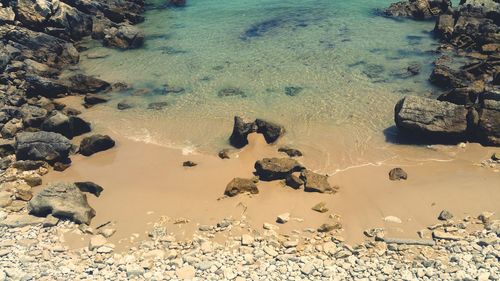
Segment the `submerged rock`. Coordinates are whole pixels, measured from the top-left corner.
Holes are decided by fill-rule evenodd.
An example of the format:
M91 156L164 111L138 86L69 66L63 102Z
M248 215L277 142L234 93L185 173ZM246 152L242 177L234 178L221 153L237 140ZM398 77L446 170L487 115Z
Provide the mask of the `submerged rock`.
M393 181L398 180L406 180L408 177L407 173L401 168L393 168L389 173L389 179Z
M422 139L435 139L439 141L445 142L461 140L465 138L468 127L467 116L469 111L465 108L448 102L434 100L427 98L412 96L407 96L398 102L395 108L395 121L396 125L401 132L414 135Z
M227 185L224 194L231 197L238 195L238 194L248 192L252 194L256 194L260 193L255 182L253 179L235 178Z
M40 160L50 162L55 162L59 160L63 160L68 158L72 146L69 140L61 134L49 132L45 132L26 132L17 134L16 139L16 158L19 160Z
M76 185L67 183L54 183L42 190L33 197L28 204L28 210L30 214L44 217L51 214L55 217L63 219L68 219L76 223L80 224L84 223L89 224L91 220L95 215L95 211L88 204L86 195L81 192Z
M170 104L167 102L152 102L154 103L150 103L147 108L150 110L161 110L167 107Z
M108 136L109 135L103 135L97 134L87 137L86 137L81 141L79 151L82 155L86 156L90 156L98 152L104 151L109 149L115 146L115 141Z
M410 18L418 20L422 20L429 19L444 13L448 11L451 7L451 0L408 0L391 4L389 8L385 9L383 13L387 16L396 17L401 17Z
M279 153L280 152L286 153L289 157L299 157L303 156L302 152L300 150L292 148L285 146L283 146L278 149Z
M115 47L122 49L132 49L141 47L143 45L145 36L144 32L136 27L128 24L123 24L116 27L112 27L106 30L105 31L105 35L102 43L106 46Z
M247 96L244 91L238 88L223 88L225 89L221 89L218 93L218 96L221 97L239 96L243 98L247 97Z
M271 181L274 180L286 179L290 175L295 172L301 171L303 169L302 165L295 160L290 158L265 158L260 160L255 163L256 175L258 175L261 180Z

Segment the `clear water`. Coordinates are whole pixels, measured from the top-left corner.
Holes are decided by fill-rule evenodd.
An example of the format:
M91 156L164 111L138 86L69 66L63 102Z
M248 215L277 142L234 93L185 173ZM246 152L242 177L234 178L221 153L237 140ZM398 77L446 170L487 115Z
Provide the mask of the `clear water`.
M325 169L344 167L382 159L398 153L394 145L386 141L385 130L393 125L393 106L401 97L408 94L427 95L433 90L427 82L436 45L430 33L434 24L430 22L398 21L377 16L373 9L387 7L392 0L196 0L190 0L188 7L181 9L150 9L146 14L146 22L141 25L147 35L145 48L123 52L94 47L87 51L108 53L108 57L97 59L82 59L83 70L109 81L122 81L133 85L135 90L113 94L112 102L94 109L96 125L111 129L128 137L170 146L189 148L211 153L225 146L232 127L232 116L238 115L250 118L261 117L283 124L287 130L287 142L323 159ZM413 63L421 64L421 74L405 79L397 76ZM123 111L116 110L116 103L126 100L135 105L134 109ZM226 88L238 88L241 95L220 97L219 92ZM146 109L150 102L167 102L168 106L161 110ZM166 93L165 86L185 89L180 93ZM154 5L165 1L150 1Z

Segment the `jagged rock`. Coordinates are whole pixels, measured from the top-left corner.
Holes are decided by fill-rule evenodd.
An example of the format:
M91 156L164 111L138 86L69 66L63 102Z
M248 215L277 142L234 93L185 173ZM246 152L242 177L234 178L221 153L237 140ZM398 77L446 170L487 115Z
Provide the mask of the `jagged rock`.
M20 111L22 116L23 122L26 127L39 127L47 115L47 110L43 108L26 104L21 107Z
M248 192L252 194L256 194L260 193L255 182L251 179L238 178L234 178L227 186L225 190L224 194L231 197L235 196L241 193Z
M434 69L429 79L431 83L437 86L445 89L449 89L462 87L466 87L470 84L464 71L456 71L447 66L443 65L437 65Z
M389 179L393 181L398 180L406 180L408 177L407 173L401 168L395 168L391 170L390 169L389 175Z
M89 123L78 117L74 116L67 117L69 116L57 111L54 111L51 116L44 121L41 126L41 129L45 131L59 133L70 139L74 137L91 131L90 123Z
M448 40L452 37L454 29L455 21L452 14L444 14L439 16L434 29L434 33L439 37Z
M285 132L284 128L281 126L277 124L260 119L256 119L255 124L257 128L257 133L259 133L263 134L265 139L268 144L276 142Z
M289 157L298 157L303 156L302 152L300 150L292 148L285 146L281 147L277 150L280 152L286 153Z
M390 5L391 6L383 11L386 16L397 17L403 17L410 18L418 20L423 20L432 18L440 14L447 12L451 6L451 0L409 0L395 3Z
M169 0L169 5L177 7L184 7L186 4L186 0Z
M460 106L447 102L434 100L427 98L412 96L407 96L398 102L395 108L395 122L399 130L404 133L414 135L423 138L429 138L447 142L452 141L460 140L465 138L468 126L467 121L468 110L462 106Z
M0 5L0 23L4 22L8 23L12 23L15 19L15 14L12 8L13 7L1 7Z
M145 35L143 31L133 26L126 24L124 24L117 27L112 27L105 31L105 36L103 40L104 45L107 46L116 47L122 49L129 49L138 48L143 45Z
M43 167L47 168L48 167L46 162L44 161L23 160L22 160L19 160L13 163L13 167L19 170L24 171L29 171L36 170L42 167Z
M301 174L301 178L304 182L304 191L309 192L329 193L333 193L337 192L338 188L337 187L333 187L329 184L328 180L328 176L318 174L313 172L309 170L304 170Z
M17 133L23 129L23 125L22 120L15 118L14 118L10 120L5 124L4 124L0 132L2 137L5 138L13 138Z
M290 158L265 158L260 160L255 163L256 175L258 175L261 180L271 181L272 180L286 179L290 175L295 172L301 171L303 169L302 165L295 160Z
M232 133L229 139L230 144L235 147L237 148L241 148L248 144L248 142L247 138L248 134L255 132L256 130L254 122L248 123L250 122L245 122L241 117L235 116L234 119L234 124Z
M286 185L295 189L299 189L304 186L304 182L300 177L300 173L296 172L291 174L286 178L285 183Z
M89 224L91 220L95 215L95 211L88 204L86 195L79 190L76 185L67 183L55 183L48 186L35 195L28 204L28 209L29 213L38 216L44 217L51 214L55 217L62 219L68 219L76 223L80 224L84 223Z
M488 145L500 146L500 101L486 100L484 103L485 109L482 109L478 125L477 132L479 139L483 144Z
M438 217L439 220L449 220L453 218L453 214L450 212L446 210L442 210L444 211L441 211Z
M16 139L16 158L19 160L40 160L48 162L55 162L59 160L63 160L68 158L72 145L68 139L60 134L49 132L45 132L25 132L17 134Z
M92 182L74 182L75 186L77 186L80 191L90 193L96 196L97 197L99 197L101 193L104 189L100 186Z
M110 137L106 135L103 135L97 134L87 137L86 137L81 141L79 151L82 155L86 156L90 156L95 153L107 150L115 146L115 141Z
M27 75L25 79L28 84L27 94L31 97L40 95L48 98L52 98L61 97L68 93L68 87L62 82L52 79L34 75Z

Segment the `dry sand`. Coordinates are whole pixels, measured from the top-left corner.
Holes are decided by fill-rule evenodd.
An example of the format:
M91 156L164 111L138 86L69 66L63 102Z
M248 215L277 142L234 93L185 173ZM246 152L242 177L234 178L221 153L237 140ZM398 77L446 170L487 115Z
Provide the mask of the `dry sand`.
M363 230L380 227L386 228L390 236L417 238L416 231L436 222L438 213L446 208L459 217L469 214L474 215L486 210L498 213L500 209L500 174L497 170L477 165L481 161L488 158L495 149L471 144L464 148L453 146L436 146L427 153L440 155L441 161L418 159L411 149L401 145L401 154L409 158L395 157L382 162L330 172L330 184L340 186L340 192L334 195L307 193L286 187L280 182L259 182L260 193L256 195L240 195L233 198L220 199L228 182L235 177L252 177L254 162L265 157L284 156L276 151L278 145L267 145L261 135L249 135L250 145L233 155L232 159L223 160L214 155L183 155L180 150L129 140L118 135L110 134L117 142L116 148L87 157L76 155L72 157L73 165L63 173L51 172L44 179L45 184L56 181L92 181L104 187L104 191L99 198L88 195L90 205L98 212L91 225L95 227L111 220L118 231L111 239L120 249L144 237L154 222L167 221L167 229L179 238L189 239L200 224L214 224L230 217L239 221L244 214L254 230L261 231L263 222L274 223L277 215L287 212L303 221L293 219L280 227L280 232L285 235L296 229L315 228L324 223L331 222L330 214L339 214L344 230L341 234L350 244L364 241ZM398 166L403 167L409 174L408 180L392 182L388 178L388 170ZM297 159L313 170L324 172L319 164L322 159L308 159L307 153L303 158ZM312 206L322 201L326 203L330 211L322 214L311 210ZM402 224L386 222L382 219L387 216L396 216L402 220ZM183 167L182 163L188 160L196 162L198 166L190 168ZM174 219L184 218L190 221L185 224L174 224ZM80 246L73 237L67 236L75 246Z

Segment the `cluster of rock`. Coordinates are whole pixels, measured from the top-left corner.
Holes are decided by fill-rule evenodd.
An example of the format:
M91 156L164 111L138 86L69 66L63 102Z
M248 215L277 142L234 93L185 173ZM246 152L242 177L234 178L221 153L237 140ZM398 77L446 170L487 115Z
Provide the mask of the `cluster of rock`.
M299 150L283 146L277 149L280 152L286 153L289 157L281 158L265 158L256 162L254 166L256 177L251 179L237 178L233 179L226 187L224 194L231 197L241 193L246 193L255 194L259 193L257 186L258 180L269 181L273 181L278 180L283 181L286 185L295 189L303 189L307 192L334 193L339 189L336 186L332 187L328 181L328 176L319 174L307 169L296 160L291 157L303 156ZM276 142L284 133L285 129L280 125L257 118L254 122L246 122L241 118L236 116L234 119L233 131L229 139L230 144L237 148L242 148L248 144L247 136L251 133L259 133L263 135L267 143L271 144ZM227 149L219 152L219 157L223 159L229 158Z
M406 280L498 280L500 276L500 267L498 262L500 221L491 219L490 214L481 214L477 219L469 217L457 221L447 220L429 227L421 239L399 239L384 237L381 230L376 238L370 238L365 243L355 246L348 245L338 233L326 233L305 229L286 236L277 234L274 228L230 237L222 244L214 243L204 230L189 240L178 240L161 225L155 226L145 241L123 253L116 252L113 244L106 239L115 232L111 229L99 229L83 228L67 222L56 222L57 225L43 227L40 223L14 229L1 226L2 216L0 212L0 280L192 280ZM87 247L69 251L58 233L69 231L93 235ZM226 232L236 228L247 229L245 222L232 220L223 226Z
M435 100L421 97L407 97L398 102L395 108L395 122L400 131L413 137L426 139L436 142L448 142L471 141L479 142L485 145L500 146L500 67L500 2L491 0L462 0L457 8L452 7L450 1L436 1L418 0L398 4L389 8L390 12L397 6L410 7L431 7L439 2L439 7L431 15L437 19L434 32L442 43L438 50L443 55L434 62L435 67L430 78L430 82L446 91ZM458 70L446 64L453 59L445 53L458 55L464 57L466 62ZM392 15L422 19L412 14L398 13Z

